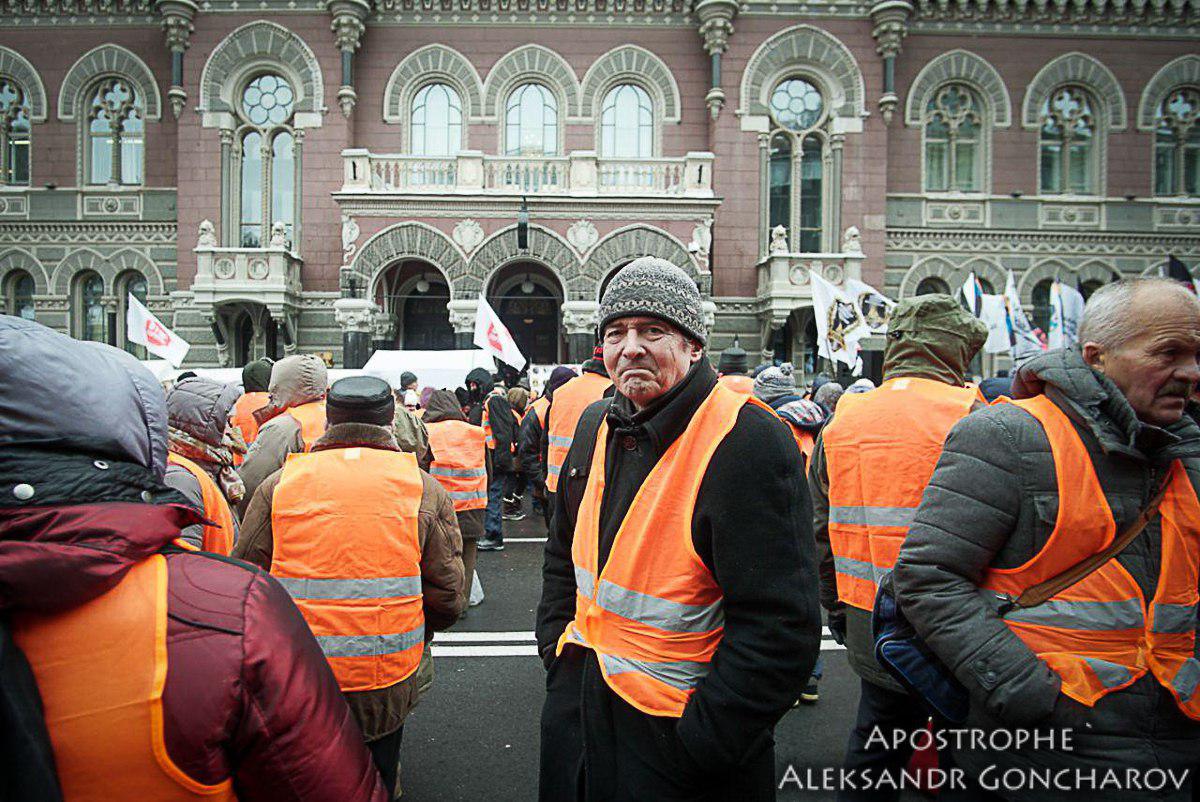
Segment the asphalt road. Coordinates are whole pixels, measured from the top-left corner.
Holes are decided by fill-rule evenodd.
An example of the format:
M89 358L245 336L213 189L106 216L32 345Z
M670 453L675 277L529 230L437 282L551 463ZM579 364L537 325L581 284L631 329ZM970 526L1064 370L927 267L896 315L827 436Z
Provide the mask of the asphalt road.
M478 571L486 596L456 627L434 639L435 684L406 722L402 755L403 799L415 802L438 802L492 800L519 802L536 799L540 711L544 695L544 672L533 641L534 613L540 594L544 527L531 516L522 522L506 522L507 548L501 552L480 553ZM786 715L776 730L777 777L783 777L789 762L798 769L839 766L858 703L858 678L848 666L844 653L826 634L823 649L825 677L820 684L820 701L794 709ZM782 791L779 800L800 799L799 793ZM832 795L804 794L803 799L833 799Z

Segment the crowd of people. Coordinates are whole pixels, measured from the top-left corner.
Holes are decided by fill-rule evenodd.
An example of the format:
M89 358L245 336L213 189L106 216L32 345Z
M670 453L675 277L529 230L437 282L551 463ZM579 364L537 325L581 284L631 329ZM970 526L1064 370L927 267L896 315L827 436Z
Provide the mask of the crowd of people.
M990 750L974 739L939 745L938 765L961 776L939 794L948 800L1069 798L1078 787L1027 792L985 784L987 771L1181 771L1186 780L1163 792L1121 787L1110 798L1190 799L1200 756L1200 500L1200 408L1190 403L1200 378L1200 300L1176 282L1154 279L1125 280L1096 291L1082 315L1079 346L1037 356L1006 376L972 384L968 369L987 336L982 324L949 295L925 295L899 302L889 320L881 384L819 376L801 385L791 363L752 365L737 343L710 363L703 305L694 281L667 261L643 256L617 273L603 292L594 354L577 369L559 365L535 394L524 376L475 368L458 388L427 388L409 372L394 386L367 374L329 382L324 362L309 354L247 364L240 385L185 375L165 392L132 356L12 317L0 317L0 757L5 799L387 800L398 794L403 723L432 680L431 638L467 614L479 552L504 549L504 524L532 513L548 531L534 635L547 673L538 782L541 800L756 800L776 797L773 728L792 706L818 702L822 619L861 679L857 717L845 751L843 799L898 799L900 786L872 787L869 778L905 773L920 731L1068 731L1074 740Z

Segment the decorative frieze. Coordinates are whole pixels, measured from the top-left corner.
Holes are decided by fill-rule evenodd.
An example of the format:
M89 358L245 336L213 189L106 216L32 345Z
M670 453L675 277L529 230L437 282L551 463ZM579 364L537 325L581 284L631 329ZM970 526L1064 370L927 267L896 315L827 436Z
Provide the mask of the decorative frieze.
M1049 227L1091 229L1102 227L1103 219L1103 206L1099 204L1072 204L1044 203L1039 206L1039 225Z
M927 201L924 205L924 220L926 225L935 226L986 226L986 206L984 202L938 201Z
M0 196L0 219L14 218L23 219L28 216L28 197L22 194L5 194Z
M1200 10L1199 0L916 0L916 12L919 19L950 20L976 23L984 21L1023 22L1039 22L1122 25L1188 23Z
M1194 233L1200 233L1200 205L1189 205L1185 206L1161 206L1156 208L1154 212L1154 225L1156 229L1179 229Z
M137 217L141 215L142 199L140 194L120 194L118 195L84 195L82 199L82 213L84 217L98 216L107 217Z

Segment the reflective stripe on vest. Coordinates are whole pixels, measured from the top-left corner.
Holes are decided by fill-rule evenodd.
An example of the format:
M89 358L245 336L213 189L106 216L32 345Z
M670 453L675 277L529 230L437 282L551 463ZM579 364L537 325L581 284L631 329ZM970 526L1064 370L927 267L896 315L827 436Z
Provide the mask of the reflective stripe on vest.
M217 485L203 469L192 461L173 452L168 452L168 462L184 468L195 477L201 489L204 515L212 524L203 524L201 550L228 556L231 552L234 544L236 527L233 515L227 500Z
M30 664L36 680L64 799L73 802L102 802L108 800L235 802L231 778L211 787L193 780L171 760L164 740L162 698L167 672L167 566L164 556L155 555L133 566L112 590L65 612L49 616L14 615L13 637Z
M453 502L456 512L486 508L487 497L486 448L484 438L484 430L461 420L448 420L426 424L433 459L429 472L448 492Z
M306 451L310 450L315 442L324 434L326 427L325 399L321 399L288 409L286 413L293 417L300 424L302 437Z
M260 427L253 413L266 406L270 398L269 392L250 392L242 395L237 401L234 408L234 422L238 427L242 434L244 442L249 445L255 441Z
M1182 464L1178 460L1171 464L1168 488L1159 509L1162 533L1162 560L1155 595L1148 607L1139 585L1116 558L1041 605L1028 609L1014 608L1003 617L1004 622L1060 678L1062 693L1090 707L1105 695L1134 683L1149 671L1175 698L1182 712L1200 721L1200 699L1194 694L1200 678L1200 665L1194 657L1198 604L1196 560L1200 552L1200 502ZM1038 419L1049 440L1055 468L1058 510L1054 528L1041 551L1019 568L989 570L983 577L980 590L992 599L1015 598L1023 591L1102 551L1117 533L1117 526L1084 442L1066 414L1045 396L1011 402Z
M692 516L699 487L714 451L736 423L739 410L753 400L717 384L681 434L649 473L628 510L615 537L611 553L602 571L597 571L599 544L599 512L603 499L608 430L606 421L599 426L589 474L577 516L572 551L577 589L575 616L559 640L559 652L569 642L595 650L606 684L631 705L651 715L680 717L696 684L708 673L709 665L723 635L723 595L713 576L692 547Z
M418 519L422 493L421 474L413 454L362 447L347 447L289 455L273 497L272 512L273 554L271 572L291 595L324 652L343 691L352 692L389 687L413 674L420 661L424 636Z
M955 387L922 377L891 378L871 393L844 396L822 435L829 481L829 539L834 558L838 596L843 603L868 611L873 609L880 578L891 570L938 459L947 433L959 419L967 415L979 397L973 387Z
M586 372L569 380L555 390L549 411L549 429L547 433L547 476L546 487L549 492L557 492L559 477L579 421L588 406L602 398L612 383L608 378L594 373Z

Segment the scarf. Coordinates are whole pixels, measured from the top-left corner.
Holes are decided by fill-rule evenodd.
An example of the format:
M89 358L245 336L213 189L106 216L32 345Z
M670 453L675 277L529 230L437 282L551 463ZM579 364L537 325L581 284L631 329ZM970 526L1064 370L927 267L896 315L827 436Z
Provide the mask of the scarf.
M245 496L245 486L234 467L234 454L246 454L247 447L236 428L227 427L221 445L217 446L204 442L178 429L171 427L168 431L170 451L198 463L215 480L228 501L236 506Z

